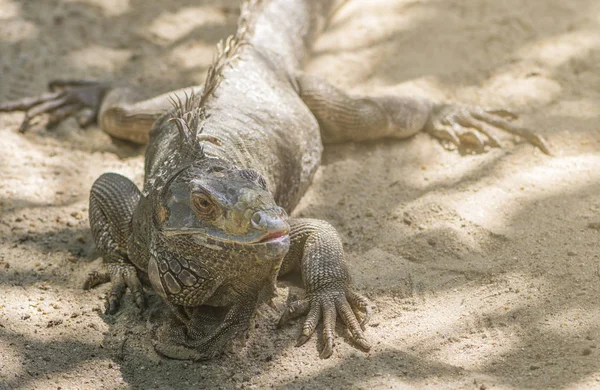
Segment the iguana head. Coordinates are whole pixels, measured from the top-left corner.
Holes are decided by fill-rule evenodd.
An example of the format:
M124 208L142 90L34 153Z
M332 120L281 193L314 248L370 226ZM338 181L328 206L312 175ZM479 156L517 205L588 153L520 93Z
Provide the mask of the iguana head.
M158 212L158 220L159 228L165 236L192 236L195 243L211 247L243 246L248 251L254 246L263 248L267 243L273 253L265 255L280 256L286 252L289 245L289 229L288 218L285 210L276 204L263 177L254 170L241 169L221 160L208 157L197 161L173 176L164 189Z

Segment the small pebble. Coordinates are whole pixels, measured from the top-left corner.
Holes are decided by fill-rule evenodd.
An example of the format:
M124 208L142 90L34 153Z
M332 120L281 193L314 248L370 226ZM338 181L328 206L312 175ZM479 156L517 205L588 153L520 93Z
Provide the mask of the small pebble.
M63 323L63 320L61 319L55 319L57 320L52 320L48 321L47 326L48 328L53 327L59 325Z

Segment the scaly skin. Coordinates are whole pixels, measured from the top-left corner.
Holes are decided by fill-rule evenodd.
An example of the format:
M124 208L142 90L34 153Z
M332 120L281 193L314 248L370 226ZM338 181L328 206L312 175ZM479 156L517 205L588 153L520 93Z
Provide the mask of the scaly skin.
M108 268L109 273L93 273L85 286L89 288L110 278L113 285L106 310L114 314L127 287L140 307L145 305L139 276L144 276L172 310L172 319L156 330L155 349L167 356L180 359L206 359L221 353L228 342L248 330L257 305L273 293L278 275L300 270L307 296L288 305L278 325L300 316L306 316L298 344L306 342L322 321L323 359L332 355L336 317L340 317L350 332L355 345L367 351L370 347L362 331L371 311L367 300L352 289L340 237L331 225L321 220L287 218L310 184L321 159L322 142L364 141L386 137L405 138L422 131L460 146L501 146L493 134L494 128L517 134L549 154L544 139L505 120L515 115L507 111L433 102L425 98L389 96L385 97L350 96L323 81L301 72L307 50L327 15L341 2L322 0L269 0L244 2L237 34L222 43L204 85L144 100L128 87L115 87L105 83L64 82L52 84L53 93L0 105L0 110L25 110L24 131L30 118L46 112L54 122L83 109L96 116L100 126L112 136L136 142L149 142L146 154L144 187L141 192L128 179L116 174L104 174L93 185L90 196L90 222L94 238Z

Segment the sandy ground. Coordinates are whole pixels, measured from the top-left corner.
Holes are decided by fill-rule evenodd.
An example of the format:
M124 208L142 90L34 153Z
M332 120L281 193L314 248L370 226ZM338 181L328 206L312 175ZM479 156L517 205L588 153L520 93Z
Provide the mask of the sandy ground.
M141 183L143 149L112 140L96 128L81 130L72 118L48 133L39 126L23 136L16 131L23 114L0 114L0 389L87 388L129 389L248 388L497 389L600 388L600 269L598 245L600 230L600 3L596 0L469 0L354 0L341 9L318 44L308 69L355 93L416 93L438 99L511 108L523 114L521 123L547 136L556 156L548 157L529 145L506 137L505 148L474 155L447 150L424 133L409 140L329 146L314 183L295 214L327 219L340 230L357 287L378 306L367 332L374 348L366 354L349 345L340 327L333 357L319 361L316 337L300 348L293 347L300 323L276 330L277 311L264 307L247 347L214 361L197 363L167 360L154 353L145 320L128 298L120 314L106 317L101 313L108 286L85 292L80 289L86 273L102 264L92 245L87 215L87 197L92 181L104 171L119 172ZM126 81L160 92L202 82L216 41L233 30L237 16L235 1L168 0L0 0L0 101L41 92L52 78L91 78ZM278 303L281 310L289 288L282 284Z

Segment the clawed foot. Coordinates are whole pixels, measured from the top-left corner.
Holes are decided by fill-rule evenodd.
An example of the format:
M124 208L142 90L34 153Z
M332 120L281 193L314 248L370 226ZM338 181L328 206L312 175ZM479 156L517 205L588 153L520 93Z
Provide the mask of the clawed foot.
M143 311L146 309L145 297L142 285L137 274L137 270L134 266L126 264L108 264L109 273L95 271L90 273L84 282L83 289L88 290L106 282L112 282L111 292L107 298L107 304L105 314L111 315L116 313L120 305L121 300L127 288L131 291L137 306Z
M500 130L522 137L528 142L537 147L546 154L551 154L548 146L544 138L528 129L515 125L510 122L518 117L514 112L503 110L485 109L481 107L449 104L436 104L433 109L432 120L427 131L436 138L450 142L458 147L469 146L477 150L482 150L486 144L492 147L502 147L501 143L494 133Z
M306 319L304 323L302 332L298 338L296 346L301 346L309 340L321 318L323 322L323 347L320 353L321 359L329 358L333 352L334 331L338 314L351 334L352 341L361 349L368 352L370 345L363 333L364 328L370 317L371 311L371 306L368 300L355 292L332 290L314 293L303 299L295 301L289 304L279 320L278 327L281 327L294 318L306 315Z
M186 346L188 338L185 326L175 321L168 321L157 328L153 342L156 351L160 354L167 357L180 360L203 360L208 359L212 356L205 354L195 348Z
M41 95L3 103L0 103L0 112L25 111L25 117L19 129L21 133L25 132L29 127L31 120L43 114L49 114L48 127L53 127L65 119L79 112L77 119L81 127L85 127L95 121L103 97L108 88L108 84L90 81L84 81L62 80L49 82L49 92Z
M159 354L173 359L182 360L208 360L217 356L224 352L224 347L212 345L208 339L204 342L189 337L186 326L174 320L165 323L157 328L153 342L155 349Z
M220 308L200 307L183 309L182 307L172 306L172 316L155 330L154 346L157 352L167 357L182 360L205 360L213 358L226 352L228 346L233 347L237 345L243 348L248 334L250 319L235 307L228 311L223 320L220 315L214 316L213 309L217 311L224 310Z

